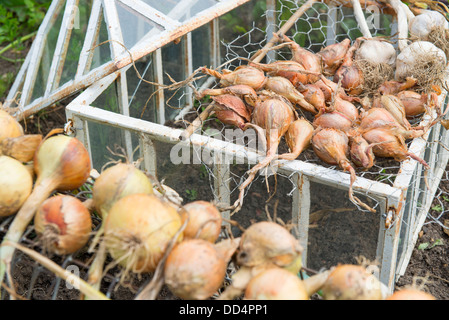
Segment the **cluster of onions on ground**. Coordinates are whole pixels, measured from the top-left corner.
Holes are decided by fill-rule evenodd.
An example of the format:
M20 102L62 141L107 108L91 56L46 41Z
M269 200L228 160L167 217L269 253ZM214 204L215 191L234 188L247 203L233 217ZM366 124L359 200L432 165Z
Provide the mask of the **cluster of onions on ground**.
M359 1L352 1L355 15L363 35L353 41L347 38L337 43L323 47L317 54L303 48L285 34L274 34L279 49L286 46L291 50L290 60L280 60L264 63L255 61L259 52L250 59L241 58L241 65L232 70L224 69L220 71L203 67L198 71L217 78L220 87L197 92L197 99L211 98L211 105L200 115L201 119L213 115L223 123L245 130L252 128L263 138L266 155L257 165L248 170L246 180L241 184L239 197L232 207L234 213L238 212L243 204L246 189L261 170L282 160L294 160L308 147L313 148L316 155L323 163L337 167L350 174L349 198L359 209L375 212L374 208L366 204L354 195L352 186L356 180L356 171L370 170L377 158L390 158L400 162L410 159L418 161L426 168L430 167L425 161L408 150L408 143L411 139L424 136L437 122L446 126L445 112L439 102L439 97L445 84L447 59L446 54L448 23L445 17L437 11L425 10L416 15L400 1L392 0L388 3L396 12L398 19L398 40L372 36L364 17ZM284 138L290 152L278 155L278 147ZM420 120L426 113L433 119L422 126ZM184 137L188 137L192 132L192 124L185 132Z

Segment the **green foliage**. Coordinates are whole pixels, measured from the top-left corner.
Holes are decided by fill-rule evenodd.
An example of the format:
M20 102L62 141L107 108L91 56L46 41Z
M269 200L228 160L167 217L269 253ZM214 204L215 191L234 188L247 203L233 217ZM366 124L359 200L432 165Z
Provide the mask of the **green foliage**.
M444 245L444 243L442 239L438 239L432 243L428 242L422 243L418 246L418 249L421 250L430 249L438 245Z
M14 73L10 72L9 72L2 74L0 77L0 97L1 97L5 94L12 84L14 80Z
M3 0L0 4L0 45L12 42L22 36L36 30L42 21L51 2L51 0Z
M193 189L186 189L186 194L188 195L188 199L191 201L195 201L197 198L198 194L197 190Z

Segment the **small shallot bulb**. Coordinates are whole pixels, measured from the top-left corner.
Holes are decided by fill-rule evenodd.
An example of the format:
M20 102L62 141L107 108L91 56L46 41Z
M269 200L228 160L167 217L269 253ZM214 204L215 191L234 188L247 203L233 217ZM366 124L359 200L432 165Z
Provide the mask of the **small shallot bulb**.
M204 300L210 298L223 284L226 273L227 263L221 254L216 249L214 245L208 241L200 239L189 239L183 241L175 246L167 257L164 268L164 276L165 282L168 287L174 294L180 298L188 300Z
M32 177L29 172L23 164L17 160L8 156L0 156L0 217L3 217L11 215L17 212L31 193L33 182Z
M337 69L339 68L342 63L349 48L351 43L350 39L346 38L342 42L329 45L322 49L322 50L316 54L321 58L324 65L324 71L330 74L334 74Z
M128 195L138 193L153 194L153 188L151 183L147 176L140 170L130 163L118 163L105 169L95 181L92 190L92 196L97 213L104 219L112 206L116 201Z
M238 85L245 85L249 86L255 90L262 88L266 80L264 72L256 68L248 66L241 66L232 71L224 70L221 74L217 71L206 68L205 67L200 70L204 73L208 74L217 78L220 79L220 84L225 87L229 86Z
M360 265L342 264L335 267L330 273L325 283L322 288L322 292L324 300L382 300L382 289L380 281L370 272L368 271L366 267Z
M298 240L284 227L274 222L266 221L262 221L253 224L245 230L241 237L239 248L237 252L237 263L242 266L253 267L269 264L273 264L279 267L287 268L292 267L290 271L296 273L300 267L300 263L303 249Z
M386 300L438 300L431 294L417 289L411 288L403 288L405 289L398 290L396 291L385 299Z
M22 126L17 122L17 120L4 110L0 110L0 143L3 139L8 138L12 138L21 136L24 134Z
M272 267L265 270L253 277L249 282L246 288L244 298L246 300L309 300L308 293L305 286L298 276L282 268Z
M400 92L396 95L402 103L404 107L405 113L407 117L412 117L420 115L426 112L426 107L428 107L427 102L428 104L428 95L425 93L421 94L414 91L409 90L405 90ZM439 103L436 96L433 92L431 95L432 102L435 104Z
M191 239L198 238L214 243L218 238L221 231L222 217L220 212L215 205L209 202L200 200L186 204L180 211L183 224L186 219L189 219L183 233L185 239Z
M244 124L251 120L251 115L245 104L243 100L237 96L230 94L222 94L224 95L213 96L212 98L216 105L214 109L216 115L218 119L222 122L226 124L233 125L240 128L243 128Z
M131 194L120 199L114 203L109 212L105 221L104 237L106 248L114 260L125 268L124 277L130 271L137 273L148 272L153 272L161 259L169 243L181 227L181 220L180 216L174 208L161 200L157 196L150 194ZM182 240L182 234L175 240L178 241Z
M37 234L41 236L41 240L46 250L61 255L70 254L75 252L85 246L88 240L92 230L92 222L90 214L88 210L80 200L70 195L57 195L46 199L38 209L34 218L34 224Z
M313 133L314 129L311 123L307 119L301 118L291 123L284 137L287 144L290 150L290 153L285 153L279 156L279 159L290 160L294 160L311 144L311 140Z

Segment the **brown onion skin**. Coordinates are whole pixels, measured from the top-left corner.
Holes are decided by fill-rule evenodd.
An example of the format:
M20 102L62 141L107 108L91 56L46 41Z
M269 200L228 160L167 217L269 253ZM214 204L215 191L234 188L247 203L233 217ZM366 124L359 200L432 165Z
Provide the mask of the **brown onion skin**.
M315 152L318 157L322 160L328 164L333 165L340 165L342 161L347 161L349 154L349 140L347 135L341 130L336 129L332 128L323 128L315 131L312 140L312 145Z
M207 68L202 68L201 70L202 72L216 77L220 79L220 84L225 87L229 86L238 85L247 85L254 89L254 90L258 90L262 88L266 80L264 72L256 68L249 66L238 66L234 71L227 70L223 70L223 74L218 72Z
M223 284L226 273L227 264L220 253L216 250L213 244L205 240L199 239L189 239L183 241L175 246L167 257L164 268L164 280L170 290L177 296L186 300L204 300L210 298L220 287Z
M400 82L392 80L384 82L379 88L378 90L379 94L383 95L386 94L397 94L402 91L407 90L413 87L417 84L417 79L409 77L408 76L404 82Z
M358 167L365 169L365 170L371 168L374 164L375 157L374 153L372 149L368 143L360 134L356 134L349 137L350 143L350 158L353 163Z
M44 240L44 244L49 245L48 249L57 254L64 255L74 253L86 245L92 230L92 222L90 214L88 210L79 199L69 195L56 195L45 200L37 211L34 220L35 232L46 237L50 235L45 232L46 228L50 227L51 238Z
M232 125L242 129L246 123L251 120L251 114L242 99L234 95L230 94L225 94L221 95L212 97L216 104L214 111L216 116L222 123Z
M308 294L306 288L298 276L282 268L276 268L272 267L259 273L250 280L245 290L244 299L247 300L309 300Z
M334 268L330 273L326 281L321 290L325 300L382 300L382 295L380 283L372 274L367 271L365 267L357 265L341 264Z
M363 73L355 64L353 60L354 51L356 50L358 46L354 44L347 52L344 60L342 64L335 73L333 79L334 82L337 83L341 80L341 86L345 89L348 94L353 95L360 95L363 91L363 86L364 80Z
M350 130L353 125L353 121L343 114L337 111L327 112L323 113L315 118L313 122L315 128L321 127L319 128L333 128L341 130L346 132Z
M305 69L300 63L293 61L289 60L276 61L268 64L250 62L250 65L260 69L266 72L270 76L275 77L277 76L287 78L295 87L300 83L304 84L308 83L308 78L307 74L303 72Z
M322 60L324 64L324 71L330 74L334 74L336 70L340 67L350 46L351 42L347 37L342 42L330 45L322 49L317 54Z
M318 73L322 73L321 59L314 53L302 47L294 41L289 38L285 35L283 35L282 41L288 43L292 53L292 60L301 64L302 64L305 70L312 72ZM316 81L316 76L310 74L308 82L312 83Z
M405 90L400 92L396 95L402 103L407 117L412 117L417 116L423 114L426 110L427 94L420 94L414 91L409 90Z
M315 107L316 111L326 107L326 101L325 96L323 92L320 88L320 87L315 84L307 84L305 85L301 85L297 86L297 90L302 94L303 94L305 100Z
M180 211L183 224L187 218L189 219L183 233L185 239L193 239L198 238L214 243L218 238L221 231L222 217L220 212L215 205L209 202L201 200L186 203Z
M370 143L380 143L380 144L373 146L373 151L376 156L392 158L399 162L408 159L407 151L408 152L405 142L405 139L401 135L395 134L390 130L385 128L375 128L363 133L363 138Z
M436 297L428 293L421 291L417 289L407 288L406 288L399 290L395 291L392 295L388 296L385 300L437 300Z
M291 123L287 131L284 136L286 142L290 150L290 153L283 154L279 156L279 159L292 160L296 159L301 153L304 150L311 144L311 140L313 133L314 129L311 123L303 118L301 118Z

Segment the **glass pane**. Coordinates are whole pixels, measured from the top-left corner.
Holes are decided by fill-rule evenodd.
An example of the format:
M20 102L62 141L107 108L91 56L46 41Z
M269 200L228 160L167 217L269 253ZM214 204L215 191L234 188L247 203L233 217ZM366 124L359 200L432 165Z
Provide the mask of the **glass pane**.
M329 268L340 263L349 263L353 264L357 263L356 258L362 256L370 261L374 261L376 258L377 244L378 240L380 223L380 212L373 213L360 211L349 201L347 190L342 190L330 187L322 184L311 182L310 187L311 203L309 224L307 266L312 269L317 270L324 268ZM374 204L370 200L363 196L357 195L361 200L371 206Z
M117 90L117 86L116 82L114 82L91 104L92 106L106 110L118 113L120 111L119 107Z
M145 34L154 29L157 33L161 31L154 26L149 23L142 17L135 13L132 13L126 6L122 6L119 2L116 2L117 11L123 36L124 44L128 50L135 45L138 41L142 39Z
M57 14L57 17L52 27L50 29L46 41L43 41L42 46L44 46L42 56L38 70L31 97L31 102L35 99L43 96L44 95L48 77L49 70L51 65L61 25L65 8L65 5L63 5L60 10Z
M210 24L207 24L191 32L192 44L192 60L193 70L195 70L199 67L204 66L211 66L212 62L211 51L211 33ZM195 84L198 88L206 79L206 77L199 79Z
M106 24L104 20L103 14L101 14L99 19L100 21L100 27L96 41L92 44L95 48L93 51L91 64L90 69L91 70L96 68L111 60L111 53L110 44L104 42L108 40L108 32ZM103 43L102 45L98 44Z
M80 56L84 41L88 25L88 22L91 11L91 7L92 5L91 1L81 1L80 5L77 6L78 9L77 16L75 19L71 33L71 36L66 57L65 61L62 63L64 64L63 71L61 76L60 85L62 85L68 81L73 79L76 73Z
M220 1L214 0L167 0L163 1L155 0L144 0L147 4L166 15L173 19L178 20L182 22L190 18L204 10L216 5Z

